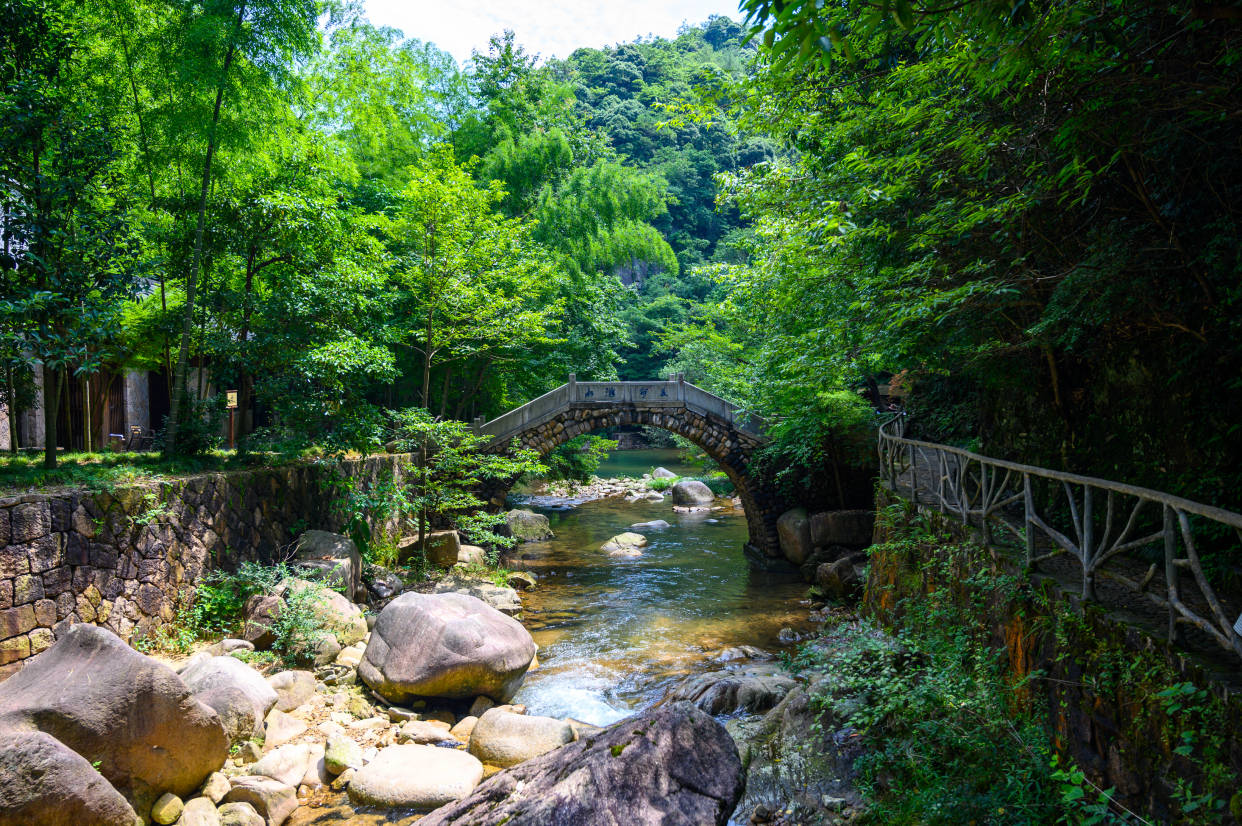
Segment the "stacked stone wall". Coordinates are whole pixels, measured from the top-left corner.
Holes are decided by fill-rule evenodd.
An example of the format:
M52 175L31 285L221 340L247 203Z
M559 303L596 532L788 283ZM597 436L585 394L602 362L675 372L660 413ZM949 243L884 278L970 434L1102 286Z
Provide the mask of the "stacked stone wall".
M10 675L25 659L46 649L69 623L86 622L106 626L128 641L172 619L186 605L196 582L210 569L234 569L243 561L278 562L300 532L307 529L341 529L340 486L331 483L333 478L351 477L357 485L400 474L408 456L379 456L337 463L317 463L203 475L101 491L71 491L0 498L0 680ZM399 524L372 525L376 533L397 533Z

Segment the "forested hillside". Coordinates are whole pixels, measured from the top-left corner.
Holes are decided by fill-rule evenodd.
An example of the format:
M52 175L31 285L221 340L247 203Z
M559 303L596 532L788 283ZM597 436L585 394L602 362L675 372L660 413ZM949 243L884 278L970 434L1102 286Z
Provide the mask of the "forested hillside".
M662 366L653 339L664 318L683 319L685 298L702 299L710 284L690 273L739 222L716 211L714 174L770 150L741 141L723 125L662 128L660 106L719 74L739 82L750 53L739 45L740 27L721 18L679 36L541 65L506 31L462 68L434 46L370 24L352 7L323 18L311 2L194 5L30 2L5 3L3 164L6 268L3 312L12 401L29 404L32 355L56 406L67 385L107 369L157 369L171 377L169 399L184 449L202 449L207 386L240 388L240 434L254 447L330 442L361 447L376 442L382 410L417 405L443 417L490 415L556 385L570 372L589 377L652 376Z
M356 447L379 444L385 411L418 405L445 419L489 416L559 384L565 376L650 378L674 369L761 414L778 442L771 459L792 489L818 489L817 467L864 458L875 388L894 379L928 434L1020 459L1140 482L1224 504L1234 502L1242 383L1238 352L1237 14L1224 7L1067 3L1042 11L1004 0L943 9L907 2L832 6L744 4L740 23L720 16L678 33L540 62L513 32L499 33L463 67L415 33L373 27L357 8L294 0L187 4L4 0L1 173L3 177L5 398L18 409L32 405L31 365L42 371L51 429L67 387L80 382L93 411L103 406L104 372L135 368L166 374L171 447L197 449L210 442L208 387L240 389L239 433L255 448L325 442Z

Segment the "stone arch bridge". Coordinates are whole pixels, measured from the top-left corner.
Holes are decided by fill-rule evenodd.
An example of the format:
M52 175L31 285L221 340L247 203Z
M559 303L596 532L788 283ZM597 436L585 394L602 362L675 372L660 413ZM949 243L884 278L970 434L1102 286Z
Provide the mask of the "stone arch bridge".
M753 568L774 569L782 567L775 521L782 511L780 499L761 486L748 470L751 457L767 441L753 421L724 399L686 382L680 374L667 381L637 382L578 382L572 374L566 384L490 421L475 420L473 427L477 435L492 437L488 449L503 450L516 438L519 444L544 455L573 438L602 429L624 425L649 425L680 435L702 448L722 469L734 485L745 509L749 535L746 554Z

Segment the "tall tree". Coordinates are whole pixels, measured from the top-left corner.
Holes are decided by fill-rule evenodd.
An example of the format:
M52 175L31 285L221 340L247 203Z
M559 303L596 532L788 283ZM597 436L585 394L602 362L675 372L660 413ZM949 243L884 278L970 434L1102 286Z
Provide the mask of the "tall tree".
M172 403L165 439L165 451L174 455L177 451L177 432L186 386L196 293L203 259L204 236L218 135L226 93L232 88L239 95L247 85L265 87L278 82L288 70L291 59L309 54L317 43L316 28L318 5L312 0L214 0L201 5L186 30L186 70L196 77L211 78L213 97L209 115L202 125L203 154L192 251L185 276L184 317L172 392Z
M118 135L107 116L113 105L86 70L92 23L78 6L48 0L6 0L0 7L5 24L0 30L0 119L6 126L0 134L0 209L6 258L0 308L18 351L31 354L42 368L46 468L56 467L59 440L58 420L69 369L86 377L100 368L102 344L111 338L119 322L120 300L137 288L132 266L136 247L126 219L127 194L116 168Z

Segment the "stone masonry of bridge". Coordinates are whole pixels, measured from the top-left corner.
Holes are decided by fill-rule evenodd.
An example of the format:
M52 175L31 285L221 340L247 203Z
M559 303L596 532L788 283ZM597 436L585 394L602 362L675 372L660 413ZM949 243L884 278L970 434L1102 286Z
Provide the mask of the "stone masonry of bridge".
M492 449L506 449L515 438L520 445L544 455L573 438L599 430L626 425L649 425L680 435L702 448L720 467L734 485L745 510L749 534L746 556L754 568L774 570L784 568L775 524L786 504L758 483L748 470L752 454L767 441L760 431L730 403L689 383L679 376L670 381L640 382L577 382L572 374L568 383L490 422L475 421L474 428L479 435L492 436Z

